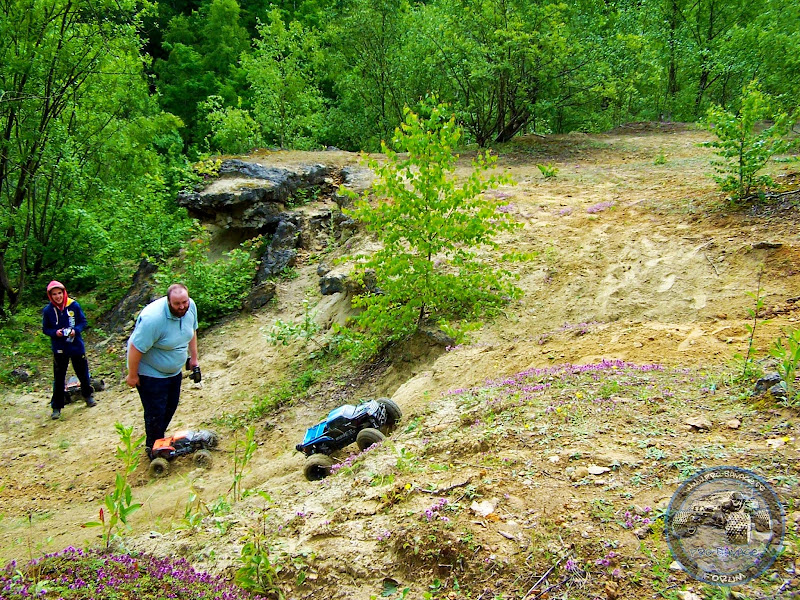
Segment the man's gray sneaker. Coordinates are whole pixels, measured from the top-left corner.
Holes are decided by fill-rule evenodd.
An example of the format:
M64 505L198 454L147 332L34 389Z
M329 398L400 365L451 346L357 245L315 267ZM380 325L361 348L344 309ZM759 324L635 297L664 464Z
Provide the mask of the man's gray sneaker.
M88 407L92 407L96 406L97 402L96 401L93 396L91 396L85 399L86 406Z
M61 417L61 413L60 409L53 409L52 413L51 414L51 419L56 420L60 418Z

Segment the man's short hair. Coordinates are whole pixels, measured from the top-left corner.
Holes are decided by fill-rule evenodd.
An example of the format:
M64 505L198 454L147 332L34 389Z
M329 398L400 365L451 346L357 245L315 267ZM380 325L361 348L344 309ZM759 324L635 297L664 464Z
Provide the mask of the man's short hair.
M167 291L167 298L170 299L173 292L179 289L185 290L188 296L188 289L184 284L180 283L175 283L170 285Z

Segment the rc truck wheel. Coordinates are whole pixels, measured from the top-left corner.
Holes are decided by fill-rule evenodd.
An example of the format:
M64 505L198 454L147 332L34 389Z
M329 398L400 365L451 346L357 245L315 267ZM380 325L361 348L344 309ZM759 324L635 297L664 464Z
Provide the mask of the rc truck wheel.
M358 432L356 442L360 450L364 450L374 444L380 444L386 439L383 433L377 429L371 428L365 428Z
M743 511L729 513L725 527L726 534L730 542L737 544L744 544L750 542L750 516Z
M693 513L690 511L676 511L672 520L672 528L675 535L680 538L691 536L696 532L696 528L693 523Z
M303 470L307 480L312 481L316 481L326 478L330 473L330 469L336 462L329 456L322 454L313 454L306 459Z
M755 527L758 532L765 532L770 531L772 527L770 511L761 509L757 510L753 513L753 519Z
M202 449L197 451L194 455L194 462L197 467L205 469L210 469L213 463L213 459L211 454L208 450Z
M387 414L386 433L393 428L402 417L402 412L398 405L391 399L385 397L383 398L378 398L377 402L385 407Z
M149 476L158 478L165 477L169 472L169 463L165 458L157 457L151 461L148 470Z

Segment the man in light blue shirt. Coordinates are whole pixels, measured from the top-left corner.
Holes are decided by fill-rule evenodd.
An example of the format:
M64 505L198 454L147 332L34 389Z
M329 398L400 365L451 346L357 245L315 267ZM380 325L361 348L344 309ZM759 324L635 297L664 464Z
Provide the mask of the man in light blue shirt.
M168 288L167 295L152 302L141 311L128 344L128 374L125 382L130 386L137 388L143 406L146 437L145 445L148 456L155 440L163 438L179 403L183 368L188 356L190 369L198 366L197 338L198 317L195 302L189 298L188 289L182 284L173 284Z

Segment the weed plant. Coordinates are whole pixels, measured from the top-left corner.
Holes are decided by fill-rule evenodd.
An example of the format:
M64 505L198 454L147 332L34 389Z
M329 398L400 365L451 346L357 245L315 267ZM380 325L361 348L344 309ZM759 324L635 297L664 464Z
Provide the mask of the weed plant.
M246 435L245 440L236 439L234 443L234 453L233 480L229 492L233 502L237 502L242 499L244 492L242 488L242 479L246 472L247 466L256 450L258 446L254 439L255 433L255 427L249 426L246 431Z
M112 554L102 551L85 551L69 547L60 552L46 555L21 566L12 561L0 573L0 597L10 600L27 600L31 598L59 598L63 600L78 600L112 598L135 598L139 600L162 600L166 598L203 598L209 600L266 600L273 597L255 595L220 578L196 570L183 559L161 558L144 554Z
M761 312L765 304L763 293L761 286L762 270L758 275L756 292L745 292L754 300L754 304L752 308L747 308L747 313L752 322L744 325L749 333L747 350L744 355L738 353L734 355L734 360L741 365L741 371L740 380L747 381L763 374L761 370L756 363L753 354L754 340L757 328L761 324L767 323L768 319L761 319Z
M239 561L241 565L236 573L235 579L238 584L248 590L274 598L282 599L284 596L277 583L278 577L275 566L271 562L269 553L270 551L267 530L266 505L256 522L249 530L240 554ZM272 502L268 495L262 494L267 503Z
M782 383L786 390L787 396L787 404L790 406L797 406L800 395L795 384L797 372L797 368L800 361L800 329L785 331L785 338L780 338L774 341L773 345L770 350L770 354L778 361L777 367L778 371L782 378Z
M137 467L139 462L140 450L145 439L144 435L135 440L132 438L133 426L126 427L119 423L115 423L115 428L123 445L117 447L116 456L123 464L123 470L116 473L114 490L105 496L104 504L99 511L99 521L86 523L83 527L102 527L105 544L107 550L115 538L123 534L128 528L127 520L130 515L141 507L141 504L132 502L132 489L128 480Z

